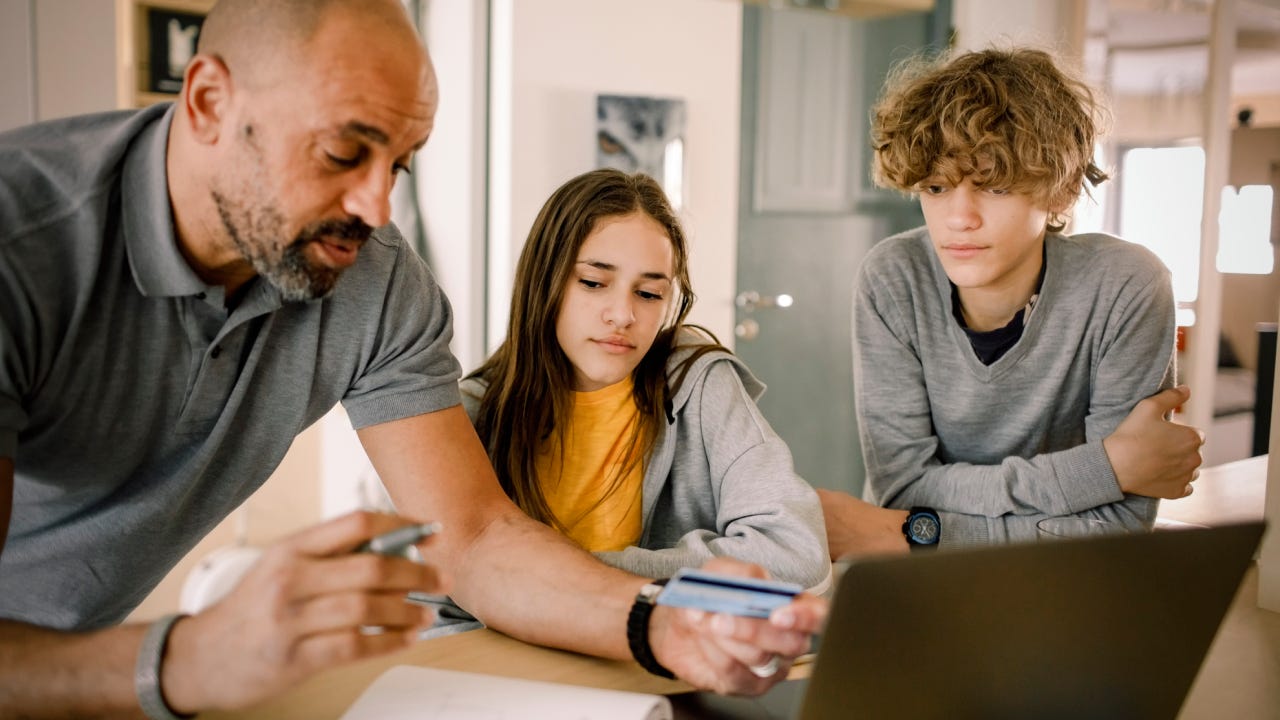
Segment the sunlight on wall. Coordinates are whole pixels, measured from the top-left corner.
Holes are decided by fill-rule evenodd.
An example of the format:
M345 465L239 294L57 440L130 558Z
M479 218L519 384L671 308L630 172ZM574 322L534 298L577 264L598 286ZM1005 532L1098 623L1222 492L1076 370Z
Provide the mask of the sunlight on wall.
M664 152L664 176L662 180L662 185L673 207L678 210L684 207L684 154L683 139L676 138L667 143Z

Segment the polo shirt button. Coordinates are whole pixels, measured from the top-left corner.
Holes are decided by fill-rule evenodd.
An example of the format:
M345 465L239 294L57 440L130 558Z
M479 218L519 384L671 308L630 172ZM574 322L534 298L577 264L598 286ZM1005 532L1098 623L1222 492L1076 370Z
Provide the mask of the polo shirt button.
M200 292L195 296L199 299L202 300L206 299L207 296L205 292Z
M210 350L210 357L213 359L217 359L221 353L221 347L216 345Z

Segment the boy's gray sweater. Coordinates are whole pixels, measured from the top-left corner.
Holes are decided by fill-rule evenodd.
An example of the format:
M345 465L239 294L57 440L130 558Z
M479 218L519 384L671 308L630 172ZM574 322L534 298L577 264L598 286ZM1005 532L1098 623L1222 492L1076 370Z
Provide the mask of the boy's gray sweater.
M950 284L924 227L889 238L872 249L861 268L854 295L854 380L859 428L867 470L866 498L892 508L932 507L942 514L943 547L1036 538L1035 522L1044 516L1073 514L1110 520L1132 528L1149 528L1155 519L1158 500L1122 494L1102 444L1139 400L1174 384L1175 309L1169 272L1155 255L1140 246L1101 234L1046 237L1046 270L1039 297L1017 344L990 366L982 365L952 313Z

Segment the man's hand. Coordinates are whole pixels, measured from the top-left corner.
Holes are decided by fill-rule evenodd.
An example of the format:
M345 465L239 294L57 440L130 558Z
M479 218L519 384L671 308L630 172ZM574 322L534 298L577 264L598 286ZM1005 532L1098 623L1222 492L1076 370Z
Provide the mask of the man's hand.
M794 660L809 651L811 635L819 631L825 621L828 606L825 600L802 593L790 604L778 609L766 620L660 606L654 609L650 624L651 645L657 660L683 680L696 687L724 694L759 695L785 678ZM761 578L768 577L760 567L725 558L716 558L702 566L709 571ZM773 673L761 672L765 667Z
M352 551L373 536L407 524L408 519L359 511L305 530L270 548L227 597L201 614L180 621L173 629L162 669L161 687L170 706L178 712L243 708L273 696L306 677L328 667L400 649L414 642L420 631L432 623L432 611L405 602L407 591L445 592L444 584L435 569L399 558Z
M910 549L901 527L908 517L908 511L880 507L838 491L818 489L826 526L830 553L833 560L857 556L880 554L907 553Z
M1103 446L1114 471L1121 490L1126 493L1158 498L1175 499L1190 495L1202 460L1200 452L1205 437L1201 431L1166 419L1171 412L1190 398L1190 389L1185 385L1163 391L1140 401L1110 436L1104 439Z

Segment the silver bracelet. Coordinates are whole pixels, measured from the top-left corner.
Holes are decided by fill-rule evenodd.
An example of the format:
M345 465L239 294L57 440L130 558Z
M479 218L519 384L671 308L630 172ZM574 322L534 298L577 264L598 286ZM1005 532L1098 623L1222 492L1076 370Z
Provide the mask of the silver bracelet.
M143 713L151 720L180 720L193 717L193 715L179 715L170 708L164 698L161 686L161 666L168 639L173 626L179 620L188 616L180 613L165 615L150 625L143 638L135 667L135 690Z

